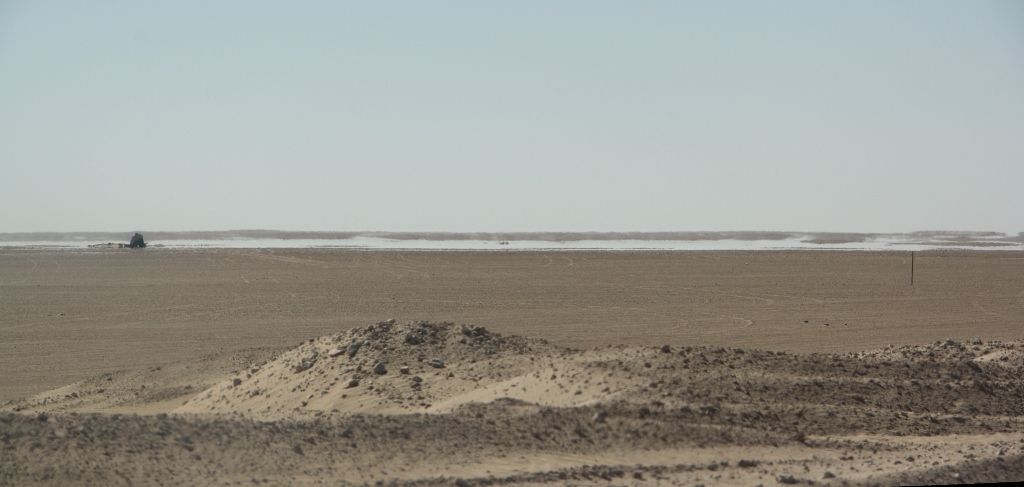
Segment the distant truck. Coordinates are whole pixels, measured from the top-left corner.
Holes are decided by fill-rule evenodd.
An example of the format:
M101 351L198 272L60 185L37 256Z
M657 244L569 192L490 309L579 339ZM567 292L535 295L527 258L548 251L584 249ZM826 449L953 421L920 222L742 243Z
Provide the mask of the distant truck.
M145 248L146 244L144 240L143 235L139 233L135 233L132 237L127 247L130 248Z

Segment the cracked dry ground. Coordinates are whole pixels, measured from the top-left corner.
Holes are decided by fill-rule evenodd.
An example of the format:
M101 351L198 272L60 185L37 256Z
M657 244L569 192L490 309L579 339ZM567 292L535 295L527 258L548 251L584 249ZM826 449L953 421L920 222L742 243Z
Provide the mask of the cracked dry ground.
M327 485L350 484L468 485L776 485L927 485L1024 480L1024 383L1024 342L949 341L845 354L798 354L745 349L674 346L567 349L539 340L490 333L479 327L423 322L400 324L384 322L310 340L286 351L251 350L129 374L108 374L5 405L0 421L0 485Z

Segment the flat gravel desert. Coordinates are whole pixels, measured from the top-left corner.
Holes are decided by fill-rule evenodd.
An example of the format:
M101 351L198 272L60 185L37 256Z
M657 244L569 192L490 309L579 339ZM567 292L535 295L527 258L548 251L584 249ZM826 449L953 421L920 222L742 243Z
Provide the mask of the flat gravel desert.
M1024 252L939 250L914 253L913 285L909 251L382 251L327 249L64 249L0 248L0 485L923 485L1022 481L1024 473Z

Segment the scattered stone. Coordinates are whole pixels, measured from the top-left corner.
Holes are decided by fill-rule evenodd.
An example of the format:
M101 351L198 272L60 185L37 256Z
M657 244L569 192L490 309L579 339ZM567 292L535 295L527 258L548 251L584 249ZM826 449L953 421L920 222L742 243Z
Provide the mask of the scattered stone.
M422 339L417 335L413 333L407 333L405 337L406 344L414 345L418 345L422 343Z
M599 423L604 423L606 420L606 414L603 412L596 412L592 418L592 422Z
M407 366L403 366L399 368L401 374L405 374L406 375L410 374L410 368Z
M360 383L358 379L352 379L347 383L347 388L351 388L359 386Z
M391 325L395 324L396 320L392 318L384 321L385 324L387 325Z
M240 386L242 384L242 380L239 378L234 378L232 382L234 387Z
M41 412L37 415L36 419L42 422L46 422L47 421L49 417L47 413L45 412Z
M413 376L411 380L415 383L420 383L424 380L419 376Z
M788 475L782 475L778 476L778 483L789 484L795 484L799 482L794 476Z
M632 475L634 479L641 480L643 480L644 479L643 474L643 472L638 470L639 471L634 471Z
M339 348L336 348L329 351L328 354L329 357L333 358L343 354L345 351Z
M312 360L308 358L302 358L299 364L292 367L295 373L299 373L309 369L314 365L315 361L315 355Z
M837 476L836 475L829 471L826 471L823 476L823 479L829 479L834 478Z
M250 372L254 374L258 372L260 369L261 368L257 365L253 365L250 369Z
M671 353L672 351L670 345L666 345L668 344L661 346L661 352L664 353Z
M375 364L373 369L374 373L378 374L379 375L383 375L387 373L387 370L383 362L379 362Z
M461 327L461 333L467 336L471 337L486 336L488 332L485 327L478 326L472 325L467 325L463 324Z
M742 459L738 462L738 466L742 468L750 468L755 467L759 465L759 462L756 460L748 460Z
M441 359L437 358L433 358L427 361L427 365L431 366L435 368L444 368L445 366L444 362Z

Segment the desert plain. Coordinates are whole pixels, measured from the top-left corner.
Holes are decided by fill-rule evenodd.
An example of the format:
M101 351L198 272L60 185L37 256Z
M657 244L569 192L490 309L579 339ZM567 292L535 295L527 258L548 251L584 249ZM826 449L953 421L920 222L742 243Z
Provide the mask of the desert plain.
M900 485L930 485L1024 480L1024 252L938 250L915 253L912 285L910 252L808 251L380 251L329 249L62 249L0 248L0 485Z

